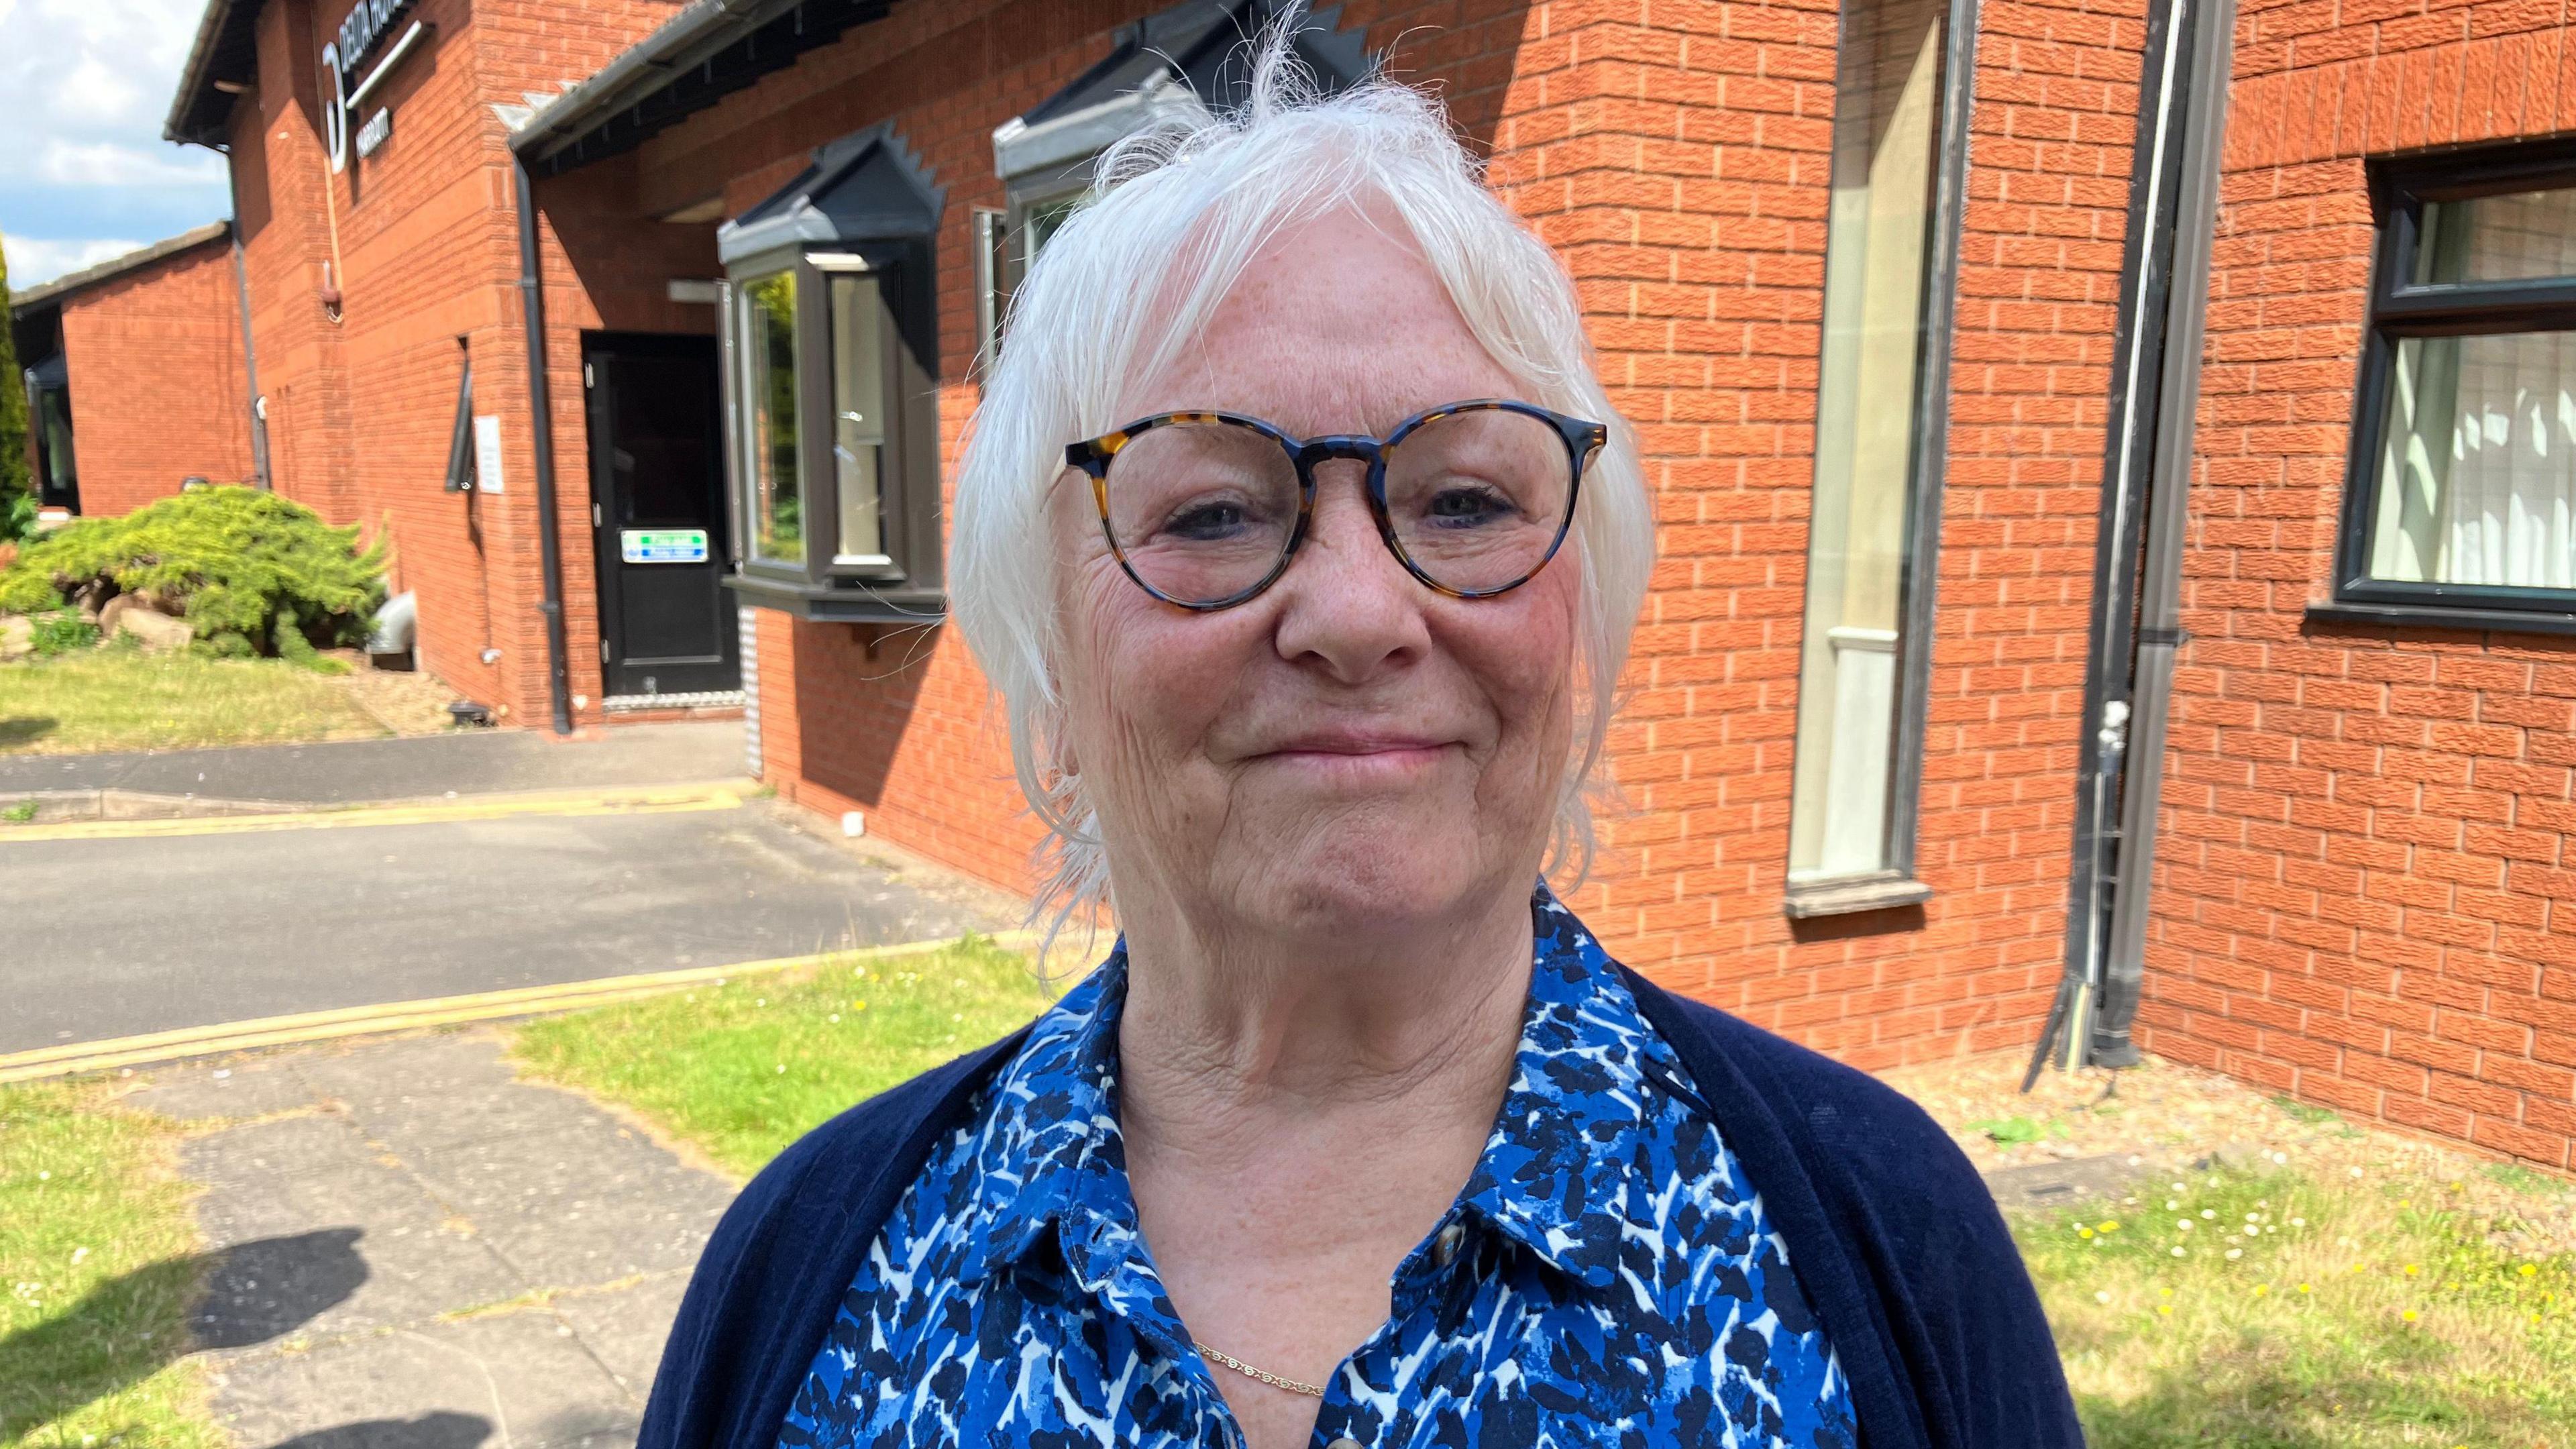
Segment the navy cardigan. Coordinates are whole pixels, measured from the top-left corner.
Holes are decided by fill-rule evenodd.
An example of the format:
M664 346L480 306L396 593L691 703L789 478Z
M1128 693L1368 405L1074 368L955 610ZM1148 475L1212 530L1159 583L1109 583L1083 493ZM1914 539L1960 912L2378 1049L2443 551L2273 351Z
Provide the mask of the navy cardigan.
M1687 1066L1704 1107L1756 1186L1849 1381L1863 1443L1873 1449L2002 1449L2083 1444L2044 1312L1994 1202L1966 1158L1917 1105L1870 1077L1711 1008L1664 991L1621 967L1642 1008ZM1019 1046L1018 1033L862 1103L798 1141L753 1180L719 1223L681 1305L644 1416L638 1449L775 1449L787 1412L874 1238L942 1135L959 1126L975 1092Z

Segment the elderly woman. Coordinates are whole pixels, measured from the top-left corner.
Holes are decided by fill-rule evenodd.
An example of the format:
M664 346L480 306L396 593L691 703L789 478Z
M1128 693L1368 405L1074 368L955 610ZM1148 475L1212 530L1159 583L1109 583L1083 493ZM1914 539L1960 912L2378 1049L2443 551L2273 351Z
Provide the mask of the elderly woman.
M1104 962L1029 1029L860 1106L796 1145L747 1189L706 1252L656 1383L642 1441L661 1446L1120 1445L1348 1449L1441 1445L2018 1446L2080 1443L2045 1321L1995 1209L1966 1163L1920 1111L1861 1075L1655 987L1611 960L1541 881L1585 844L1584 794L1651 561L1651 511L1634 450L1593 374L1572 286L1488 191L1430 101L1383 82L1325 102L1297 96L1272 52L1246 110L1114 154L1096 199L1052 239L1015 305L958 483L952 578L960 623L1007 702L1023 787L1059 838L1063 898L1113 910L1122 938Z

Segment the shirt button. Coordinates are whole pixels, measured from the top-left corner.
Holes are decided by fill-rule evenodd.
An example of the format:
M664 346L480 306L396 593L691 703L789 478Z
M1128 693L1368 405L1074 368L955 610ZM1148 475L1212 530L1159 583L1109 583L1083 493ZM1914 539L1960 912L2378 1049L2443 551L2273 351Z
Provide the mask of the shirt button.
M1446 1268L1454 1259L1465 1236L1463 1225L1453 1222L1442 1229L1436 1238L1433 1250L1434 1266ZM1338 1444L1330 1449L1341 1449ZM1351 1449L1359 1449L1354 1444Z

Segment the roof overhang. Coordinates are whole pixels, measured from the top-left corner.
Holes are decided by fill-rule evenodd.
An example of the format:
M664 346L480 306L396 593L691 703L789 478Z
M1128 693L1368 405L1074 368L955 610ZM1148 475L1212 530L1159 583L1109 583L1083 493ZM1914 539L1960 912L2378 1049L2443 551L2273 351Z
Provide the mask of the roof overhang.
M61 301L73 293L94 286L196 248L229 239L231 232L230 221L213 222L92 266L8 295L8 307L13 315Z
M223 86L246 87L257 83L256 24L260 0L209 0L182 69L179 85L165 123L164 138L177 143L221 147L238 90L228 91Z
M695 0L594 75L542 105L511 130L510 145L536 175L556 175L631 149L661 130L792 63L806 53L838 40L849 29L884 17L893 0Z

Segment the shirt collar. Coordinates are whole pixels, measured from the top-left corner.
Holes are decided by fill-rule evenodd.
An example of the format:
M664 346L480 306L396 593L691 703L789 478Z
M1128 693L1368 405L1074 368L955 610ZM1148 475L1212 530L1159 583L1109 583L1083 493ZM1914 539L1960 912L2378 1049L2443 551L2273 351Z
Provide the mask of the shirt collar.
M1511 1080L1485 1147L1451 1215L1480 1221L1576 1281L1601 1290L1614 1284L1631 1192L1652 1178L1639 1175L1655 1110L1647 1093L1661 1089L1677 1068L1589 931L1541 884L1533 895L1533 968ZM976 1157L976 1225L968 1272L977 1276L1027 1261L1052 1240L1072 1278L1093 1293L1126 1297L1147 1317L1169 1316L1171 1333L1182 1333L1146 1258L1117 1124L1117 1028L1128 979L1123 939L1097 969L1048 1012L994 1083Z
M1627 1196L1660 1179L1648 1169L1655 1105L1648 1096L1675 1067L1597 941L1542 883L1533 898L1534 949L1530 988L1511 1080L1493 1130L1459 1200L1460 1208L1590 1289L1607 1289L1616 1281L1621 1242L1632 1215Z

